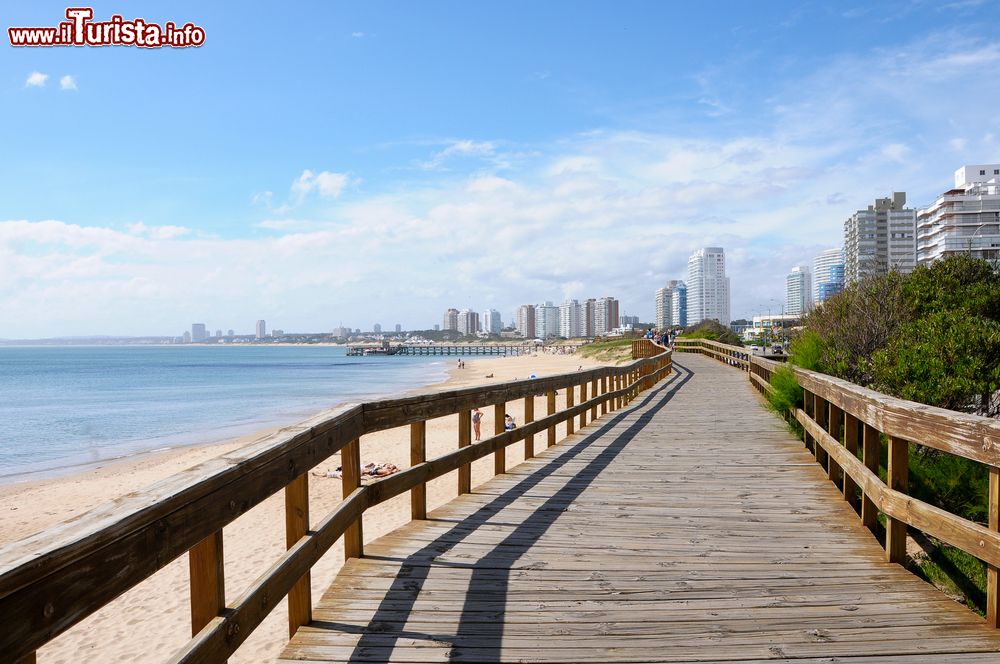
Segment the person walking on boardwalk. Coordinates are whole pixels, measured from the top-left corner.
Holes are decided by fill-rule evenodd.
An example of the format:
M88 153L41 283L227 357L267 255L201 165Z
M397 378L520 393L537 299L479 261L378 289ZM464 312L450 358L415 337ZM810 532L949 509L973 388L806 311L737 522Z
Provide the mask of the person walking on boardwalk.
M481 437L481 424L483 413L477 408L475 408L472 415L472 423L475 439L476 442L480 441Z

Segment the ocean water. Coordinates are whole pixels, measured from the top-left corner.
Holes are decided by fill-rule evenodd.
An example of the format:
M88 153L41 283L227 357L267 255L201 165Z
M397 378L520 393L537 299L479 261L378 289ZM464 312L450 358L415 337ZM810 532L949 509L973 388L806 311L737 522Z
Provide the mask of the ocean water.
M0 482L18 481L150 451L226 440L274 425L291 424L337 404L397 396L413 388L443 380L451 363L440 357L347 357L345 348L325 346L88 346L44 347L0 346Z

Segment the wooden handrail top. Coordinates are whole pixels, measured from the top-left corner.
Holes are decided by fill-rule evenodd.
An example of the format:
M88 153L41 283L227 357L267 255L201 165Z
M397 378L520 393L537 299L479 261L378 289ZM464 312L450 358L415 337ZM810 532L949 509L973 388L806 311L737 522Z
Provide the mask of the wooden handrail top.
M1000 466L1000 422L991 418L922 404L890 396L832 376L788 365L793 370L800 385L885 434L993 466ZM742 348L708 340L678 340L683 345L706 345L714 349L746 351ZM751 355L749 363L772 371L784 364Z

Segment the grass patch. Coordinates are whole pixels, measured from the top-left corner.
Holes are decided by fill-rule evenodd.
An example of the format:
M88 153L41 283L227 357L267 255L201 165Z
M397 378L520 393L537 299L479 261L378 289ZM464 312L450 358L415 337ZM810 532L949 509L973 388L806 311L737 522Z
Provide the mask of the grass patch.
M627 362L632 360L632 339L618 339L616 340L597 342L584 345L579 348L578 352L582 357L603 362L612 362L616 364Z

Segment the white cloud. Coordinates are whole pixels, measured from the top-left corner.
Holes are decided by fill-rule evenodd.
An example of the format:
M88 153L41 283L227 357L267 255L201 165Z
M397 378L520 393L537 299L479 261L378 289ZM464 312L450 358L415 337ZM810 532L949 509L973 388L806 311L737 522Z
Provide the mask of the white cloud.
M60 88L63 90L78 90L77 85L74 77L70 75L65 75L60 78Z
M496 154L496 146L493 142L485 141L466 140L453 141L443 149L433 153L430 159L422 163L420 167L426 170L434 170L442 167L447 160L454 157L489 157Z
M351 33L351 37L354 38L363 38L367 35L366 34L365 32L356 31Z
M953 150L957 152L961 152L965 150L968 143L967 139L963 138L953 138L948 141L949 147Z
M44 87L50 75L35 71L34 71L26 78L25 87Z
M307 169L293 183L291 188L293 193L300 202L310 192L315 192L323 198L338 198L346 186L352 182L348 174L325 171L315 173Z

